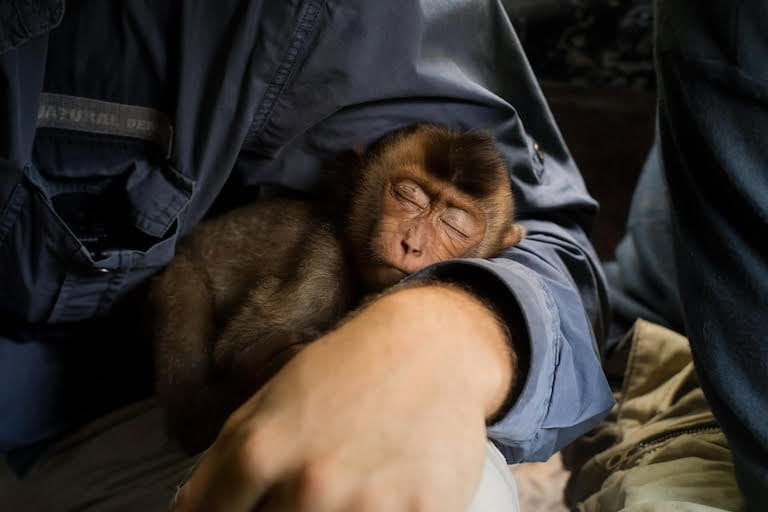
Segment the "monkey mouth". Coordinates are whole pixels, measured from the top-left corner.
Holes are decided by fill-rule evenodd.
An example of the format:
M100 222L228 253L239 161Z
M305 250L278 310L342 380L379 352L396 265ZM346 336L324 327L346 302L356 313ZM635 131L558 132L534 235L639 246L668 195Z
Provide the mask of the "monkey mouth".
M395 264L385 260L383 260L378 262L379 266L398 272L404 275L408 275L408 272L401 267Z
M398 282L408 274L397 266L382 262L381 262L371 267L368 273L368 280L373 289L382 289Z
M383 263L378 265L376 269L376 273L380 275L382 278L386 277L393 282L399 280L407 275L405 271L398 267L387 263Z
M395 265L388 264L385 266L389 269L394 272L394 274L398 275L398 280L410 274L401 268Z

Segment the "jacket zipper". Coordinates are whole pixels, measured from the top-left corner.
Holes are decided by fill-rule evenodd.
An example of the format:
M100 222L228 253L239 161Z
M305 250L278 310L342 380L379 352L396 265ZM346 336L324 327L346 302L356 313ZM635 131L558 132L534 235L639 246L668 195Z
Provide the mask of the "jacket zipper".
M720 430L720 426L717 422L711 421L700 425L681 428L658 434L638 443L637 449L643 449L679 436L689 434L695 434L710 431Z
M715 421L711 421L697 425L680 428L658 434L650 437L640 442L632 448L613 455L606 460L605 467L610 471L614 471L623 468L626 461L639 452L650 448L649 453L656 449L653 447L671 439L684 435L688 435L712 431L712 432L720 430L719 424Z

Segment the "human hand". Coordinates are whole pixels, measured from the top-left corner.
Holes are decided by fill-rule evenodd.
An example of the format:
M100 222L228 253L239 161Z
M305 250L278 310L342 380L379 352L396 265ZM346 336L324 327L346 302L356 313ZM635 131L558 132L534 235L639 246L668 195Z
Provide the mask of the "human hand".
M499 407L505 397L511 370L503 333L490 312L462 291L441 287L428 287L406 290L384 297L337 329L304 349L273 379L230 417L216 442L212 445L179 495L174 511L274 511L418 510L463 511L470 502L480 476L485 448L485 419Z

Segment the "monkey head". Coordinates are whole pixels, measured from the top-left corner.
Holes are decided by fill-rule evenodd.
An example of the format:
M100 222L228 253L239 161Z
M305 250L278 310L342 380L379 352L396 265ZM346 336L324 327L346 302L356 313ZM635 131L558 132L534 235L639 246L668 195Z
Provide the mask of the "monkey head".
M368 290L378 290L395 283L403 277L436 262L452 258L469 257L489 257L519 242L524 235L524 229L513 221L514 205L507 168L490 135L482 132L459 131L433 125L417 124L391 133L375 143L360 156L359 182L352 194L347 219L347 232L359 279Z

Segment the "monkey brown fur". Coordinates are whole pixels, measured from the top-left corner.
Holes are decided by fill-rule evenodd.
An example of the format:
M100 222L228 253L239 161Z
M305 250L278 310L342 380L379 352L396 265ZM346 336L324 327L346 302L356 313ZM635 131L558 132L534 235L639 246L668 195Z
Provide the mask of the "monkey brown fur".
M508 172L489 134L462 132L432 125L420 124L394 131L355 156L354 162L330 177L325 201L266 200L253 203L205 222L180 243L178 255L152 283L149 296L154 343L158 394L168 414L169 427L188 451L196 451L210 444L226 417L306 344L334 326L364 295L378 292L431 263L458 257L488 257L519 242L525 230L513 222L514 206Z

